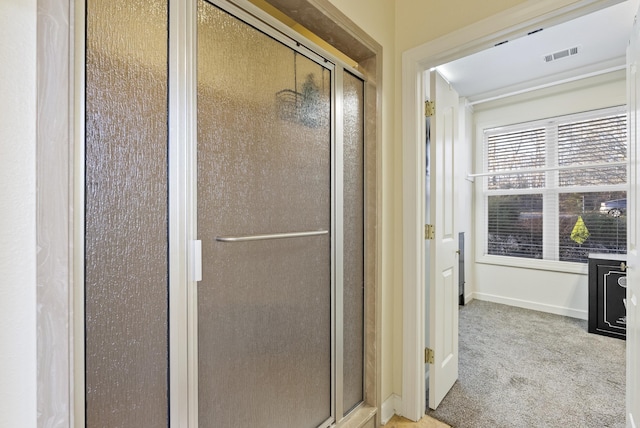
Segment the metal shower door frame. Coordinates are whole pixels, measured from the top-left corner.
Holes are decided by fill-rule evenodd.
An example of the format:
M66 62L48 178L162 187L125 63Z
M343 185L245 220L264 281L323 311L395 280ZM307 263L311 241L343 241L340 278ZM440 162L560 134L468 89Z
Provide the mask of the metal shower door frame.
M169 301L170 421L172 426L198 427L198 341L197 286L200 259L197 229L197 107L196 103L197 83L196 67L197 55L197 0L169 0L169 275ZM206 0L331 71L331 232L331 373L331 418L320 426L325 427L341 420L344 414L342 389L343 337L342 331L343 319L342 300L343 286L343 170L336 165L343 165L343 137L342 106L339 101L343 96L343 70L348 69L350 73L364 80L360 73L245 0Z
M168 158L169 220L169 417L170 426L198 427L197 314L197 292L199 245L197 238L197 113L196 104L197 82L196 69L197 45L197 0L168 0L169 6ZM331 237L343 236L343 170L335 166L343 164L343 123L335 118L342 118L342 107L335 99L342 99L343 70L347 71L366 82L365 77L349 65L281 23L245 0L208 0L325 67L330 67L332 72L331 129L332 168L331 173ZM85 47L85 1L73 1L74 34L73 59L74 112L73 185L74 207L84 207L85 190L84 165ZM332 423L343 419L342 388L342 275L343 248L341 239L332 239L331 271L332 285ZM73 278L73 339L76 344L84 344L84 289L76 284L84 284L84 227L84 212L80 209L73 209ZM84 426L85 416L84 346L74 346L73 351L73 419L76 426Z

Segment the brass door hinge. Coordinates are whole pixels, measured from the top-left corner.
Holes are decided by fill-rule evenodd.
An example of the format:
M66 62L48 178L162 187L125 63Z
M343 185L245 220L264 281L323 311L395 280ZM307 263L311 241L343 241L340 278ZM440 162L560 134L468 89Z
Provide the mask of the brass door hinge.
M425 101L425 115L426 117L430 117L434 116L435 112L435 102L431 101Z
M433 225L429 224L425 224L425 239L428 240L433 240L435 235L435 229Z
M425 363L432 364L434 364L434 354L433 350L429 348L425 348Z

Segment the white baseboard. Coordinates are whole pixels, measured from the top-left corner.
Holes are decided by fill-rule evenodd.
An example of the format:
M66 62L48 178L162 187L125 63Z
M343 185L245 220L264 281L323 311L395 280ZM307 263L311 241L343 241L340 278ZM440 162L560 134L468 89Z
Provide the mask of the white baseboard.
M536 302L483 293L473 292L470 300L474 299L497 303L539 311L549 313L566 316L579 319L588 320L588 311L571 308L552 305Z
M399 414L399 410L402 406L402 398L395 394L391 394L383 403L381 407L381 422L384 426L395 414Z
M464 294L464 301L465 305L469 303L473 300L473 297L474 293Z

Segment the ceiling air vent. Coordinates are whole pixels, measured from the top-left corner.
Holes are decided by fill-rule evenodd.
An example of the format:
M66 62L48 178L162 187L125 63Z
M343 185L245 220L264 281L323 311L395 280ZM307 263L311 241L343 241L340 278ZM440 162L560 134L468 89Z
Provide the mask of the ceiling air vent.
M579 53L579 46L578 46L566 49L550 54L545 55L544 57L544 61L548 63L549 62L555 61L560 59L569 57L575 55Z

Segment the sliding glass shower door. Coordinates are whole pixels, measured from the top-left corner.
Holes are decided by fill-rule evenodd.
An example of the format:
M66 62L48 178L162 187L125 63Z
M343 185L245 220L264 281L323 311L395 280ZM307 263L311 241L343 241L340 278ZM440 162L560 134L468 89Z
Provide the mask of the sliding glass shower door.
M198 4L198 155L197 201L198 232L203 254L203 277L198 286L198 409L199 426L286 427L317 427L332 418L332 367L331 124L331 70L204 0Z

